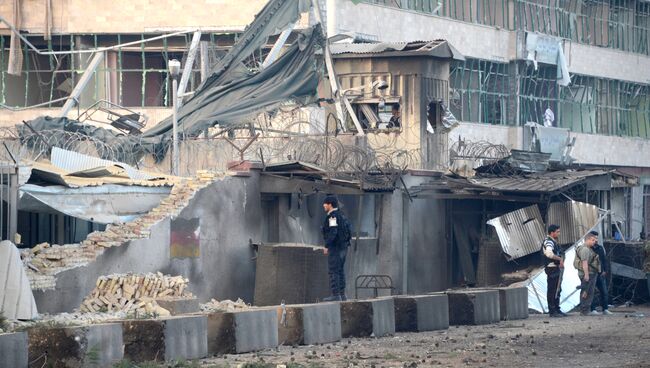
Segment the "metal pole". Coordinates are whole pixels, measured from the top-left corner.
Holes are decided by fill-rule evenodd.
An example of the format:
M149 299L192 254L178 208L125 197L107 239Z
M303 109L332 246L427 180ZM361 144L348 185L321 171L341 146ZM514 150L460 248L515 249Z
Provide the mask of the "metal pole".
M61 110L60 115L62 117L66 117L69 111L73 108L75 104L78 104L78 99L88 83L94 75L95 71L99 65L104 59L105 53L103 52L97 52L93 57L93 58L84 72L78 83L76 85L70 95L68 99Z
M185 63L178 89L178 94L182 95L185 93L187 85L191 76L192 70L197 52L199 48L199 44L201 37L201 33L202 32L198 31L194 33L188 53L187 59ZM182 100L178 100L178 107L182 106Z
M280 35L274 44L271 50L263 62L261 67L263 69L267 67L275 61L279 56L283 46L286 42L295 27L296 23L291 23Z
M178 78L174 77L172 82L173 102L172 100L173 110L173 118L172 116L173 124L173 134L172 141L173 139L172 156L172 175L178 175L179 165L178 137L178 122L177 118L178 100L177 93L178 95Z

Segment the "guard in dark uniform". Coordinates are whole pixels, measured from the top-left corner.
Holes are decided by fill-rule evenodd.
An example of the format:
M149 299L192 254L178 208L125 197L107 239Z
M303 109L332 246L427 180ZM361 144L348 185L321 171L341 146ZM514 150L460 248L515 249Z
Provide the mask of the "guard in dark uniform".
M566 317L567 315L560 310L561 278L563 272L564 266L563 254L562 249L558 243L558 239L560 232L560 227L557 225L550 225L548 228L548 235L544 241L541 248L542 254L546 264L545 269L547 276L547 301L550 317Z
M322 229L323 236L325 244L325 254L328 255L328 267L331 292L331 296L323 299L326 301L337 301L346 300L345 291L346 286L344 269L347 251L349 244L350 233L349 224L346 218L338 208L338 201L336 197L332 196L327 196L323 203L323 209L327 214Z

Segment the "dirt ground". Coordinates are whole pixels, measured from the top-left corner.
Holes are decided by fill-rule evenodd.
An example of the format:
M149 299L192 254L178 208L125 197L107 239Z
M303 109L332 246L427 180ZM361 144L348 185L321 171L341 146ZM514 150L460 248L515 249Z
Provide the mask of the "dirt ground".
M291 367L427 367L435 366L456 367L650 367L650 305L611 309L615 315L584 317L575 312L567 318L549 318L544 315L531 315L528 320L506 321L492 325L451 327L447 330L421 333L401 333L385 338L345 339L336 343L313 346L284 347L274 350L252 354L230 355L201 361L200 366L233 367L275 367L282 364Z

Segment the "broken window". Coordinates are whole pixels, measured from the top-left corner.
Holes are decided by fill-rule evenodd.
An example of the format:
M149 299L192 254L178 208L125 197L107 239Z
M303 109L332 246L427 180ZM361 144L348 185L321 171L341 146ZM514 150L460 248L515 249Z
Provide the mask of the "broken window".
M398 98L374 98L370 99L361 99L353 101L352 104L355 114L365 132L400 132L404 124L401 105ZM394 117L397 113L399 119Z
M454 63L450 75L450 104L449 108L455 117L462 121L502 125L514 123L508 120L507 105L509 98L509 88L508 63L498 63L477 59L467 59L466 61Z

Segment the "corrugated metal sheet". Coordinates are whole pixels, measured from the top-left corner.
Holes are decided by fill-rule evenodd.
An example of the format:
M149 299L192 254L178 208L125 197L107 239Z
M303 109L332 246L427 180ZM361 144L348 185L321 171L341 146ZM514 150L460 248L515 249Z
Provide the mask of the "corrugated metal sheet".
M0 311L3 311L4 316L10 320L15 320L19 319L28 320L36 318L38 314L30 283L22 263L19 251L12 242L5 240L0 243Z
M445 40L433 40L431 41L395 42L369 43L339 43L330 45L330 50L333 55L338 55L349 54L347 55L381 54L385 57L410 56L427 56L441 58L448 58L458 60L465 60L464 56L449 43Z
M577 270L573 266L573 262L575 258L575 245L565 252L565 266L562 278L560 300L560 309L564 312L568 312L580 304L580 293L576 291L576 287L580 285L580 281ZM548 308L546 296L547 292L547 276L542 267L535 272L535 276L531 277L527 284L528 292L528 307L541 313L548 313Z
M160 176L158 176L140 171L126 164L110 161L87 155L54 147L51 154L51 161L53 165L70 173L92 169L100 167L118 166L124 169L129 177L130 178L136 180L150 180Z
M379 53L387 51L402 51L410 44L407 42L383 42L381 43L336 43L331 45L330 48L331 54L335 55L349 53L360 54Z
M539 177L532 178L526 177L507 177L503 178L471 178L467 180L471 183L489 189L498 191L517 192L554 192L578 183L583 180L582 178L558 179L551 179Z
M550 204L548 215L549 225L554 224L559 225L561 230L559 240L560 244L572 244L581 239L583 235L592 229L597 224L599 216L598 207L587 203L571 201L565 202L558 202Z
M494 227L496 231L503 250L511 259L519 258L538 251L545 236L544 225L538 206L534 205L511 212L499 217L487 221L488 224Z

